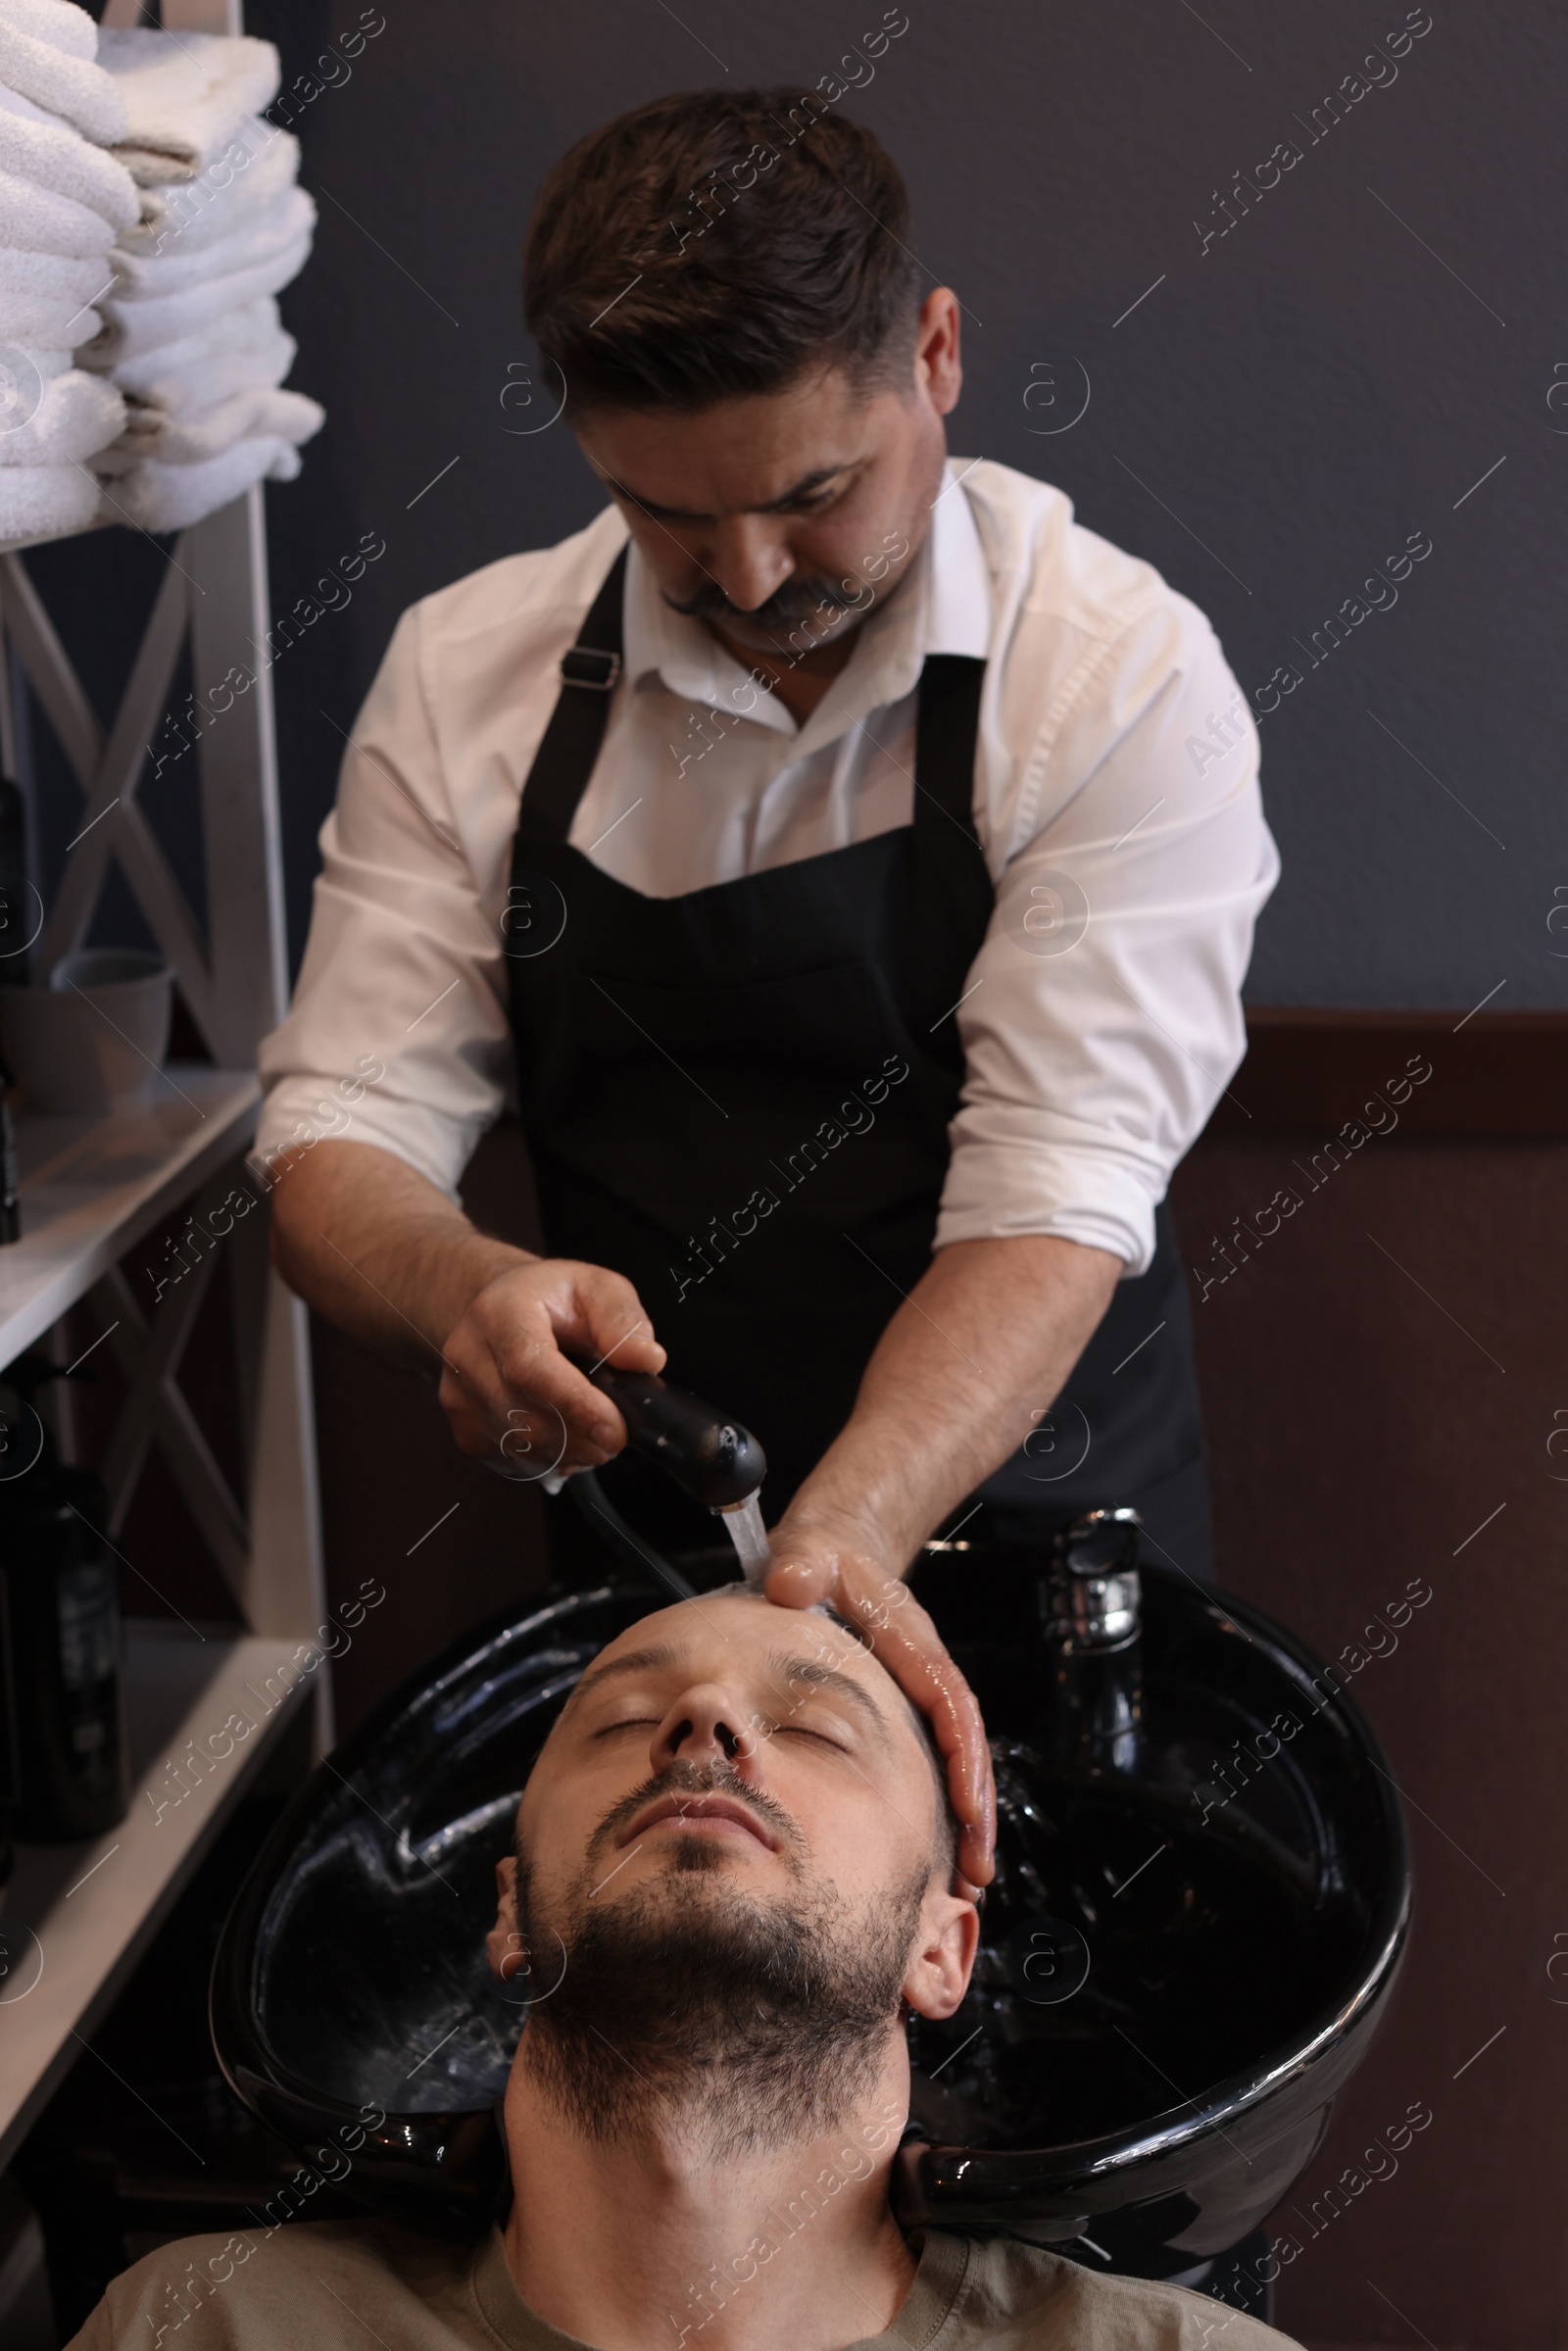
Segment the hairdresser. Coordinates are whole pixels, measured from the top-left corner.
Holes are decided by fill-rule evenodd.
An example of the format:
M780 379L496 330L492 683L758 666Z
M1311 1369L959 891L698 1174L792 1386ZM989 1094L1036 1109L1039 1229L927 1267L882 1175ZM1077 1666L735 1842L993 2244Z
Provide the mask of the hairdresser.
M547 175L526 236L524 302L558 429L519 440L518 500L573 433L601 497L587 526L554 547L511 556L422 600L400 621L345 756L294 1009L263 1051L269 1090L256 1161L271 1183L275 1261L300 1295L358 1338L438 1375L458 1445L568 1473L616 1455L624 1426L562 1349L667 1375L746 1421L767 1447L772 1600L826 1598L862 1624L942 1742L970 1883L989 1878L989 1767L977 1709L901 1577L933 1531L1027 1535L1100 1501L1137 1505L1155 1556L1205 1572L1208 1506L1186 1298L1163 1195L1245 1049L1238 990L1277 862L1259 806L1255 728L1206 617L1146 563L1078 525L1063 492L1001 464L948 457L945 420L960 398L960 301L922 287L899 171L878 143L818 92L720 90L662 98L585 137ZM545 1255L489 1237L465 1214L457 1190L476 1139L510 1102L519 1109L536 1175ZM608 1475L633 1518L676 1507L626 1454ZM343 1089L368 1054L383 1078Z

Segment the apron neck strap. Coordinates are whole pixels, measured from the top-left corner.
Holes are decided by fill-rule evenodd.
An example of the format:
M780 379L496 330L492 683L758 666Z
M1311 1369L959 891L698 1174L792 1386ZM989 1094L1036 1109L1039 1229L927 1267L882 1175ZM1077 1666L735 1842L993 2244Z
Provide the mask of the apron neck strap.
M954 824L978 848L973 811L974 778L980 699L987 664L979 658L954 654L927 654L918 683L913 824L918 832L942 830Z
M524 787L519 811L519 830L564 842L602 748L612 693L622 667L623 599L628 548L622 547L586 615L573 645L561 658L562 688Z
M562 688L524 786L519 808L519 832L564 842L602 748L612 693L622 668L624 587L628 550L623 546L560 664ZM973 812L975 744L985 661L965 655L927 655L918 681L914 823L920 831L951 822L977 844Z

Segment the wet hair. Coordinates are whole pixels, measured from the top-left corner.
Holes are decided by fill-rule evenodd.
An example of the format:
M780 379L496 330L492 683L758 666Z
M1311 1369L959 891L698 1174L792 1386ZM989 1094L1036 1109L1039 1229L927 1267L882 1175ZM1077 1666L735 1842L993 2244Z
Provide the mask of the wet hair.
M810 90L791 85L767 90L701 89L655 99L588 134L553 167L539 192L524 243L523 289L526 321L547 362L563 373L567 416L600 406L697 413L729 397L776 392L825 367L842 367L861 393L909 381L920 303L920 267L907 249L908 202L899 169L872 134Z

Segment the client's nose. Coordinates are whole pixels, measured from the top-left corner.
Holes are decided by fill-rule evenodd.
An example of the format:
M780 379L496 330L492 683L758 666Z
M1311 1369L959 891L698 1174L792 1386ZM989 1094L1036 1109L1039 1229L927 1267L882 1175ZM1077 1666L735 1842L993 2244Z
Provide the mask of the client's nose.
M676 1759L699 1764L722 1762L733 1767L754 1753L756 1741L734 1695L716 1685L699 1685L683 1692L671 1706L656 1731L650 1754L655 1770L665 1769Z

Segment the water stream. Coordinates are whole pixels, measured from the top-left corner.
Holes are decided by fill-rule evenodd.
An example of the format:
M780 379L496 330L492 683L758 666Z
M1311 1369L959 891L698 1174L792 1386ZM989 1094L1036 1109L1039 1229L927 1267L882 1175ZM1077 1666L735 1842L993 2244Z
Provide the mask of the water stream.
M729 1533L738 1554L744 1579L752 1588L760 1589L769 1568L770 1552L759 1498L754 1494L742 1503L725 1509L718 1513Z

